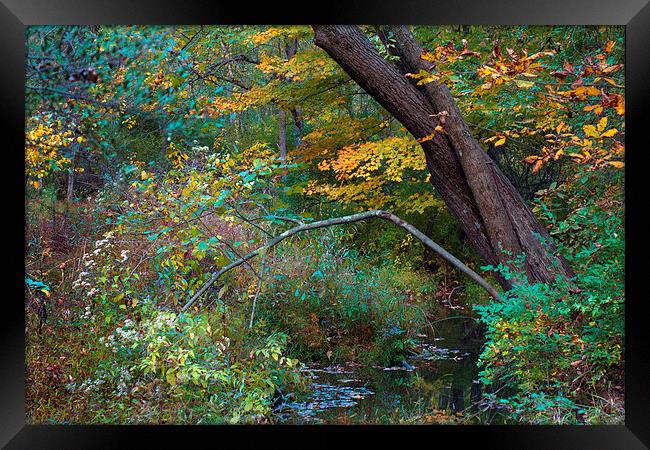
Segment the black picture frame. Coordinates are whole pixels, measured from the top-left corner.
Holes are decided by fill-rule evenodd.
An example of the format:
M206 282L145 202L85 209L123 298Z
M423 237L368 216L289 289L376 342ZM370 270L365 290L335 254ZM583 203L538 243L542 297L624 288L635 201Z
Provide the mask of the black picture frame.
M253 439L260 444L341 445L356 436L364 440L375 437L384 444L416 446L414 438L422 438L427 445L440 445L440 437L452 438L454 446L470 444L505 449L641 449L650 447L650 346L644 327L647 317L643 293L645 224L643 220L647 193L644 185L645 153L644 127L649 123L650 71L650 5L647 0L519 0L471 0L431 2L419 0L334 2L269 2L265 3L188 0L148 0L135 3L123 0L0 0L0 70L2 83L0 89L1 123L7 127L2 135L3 158L10 166L3 171L4 201L14 201L12 212L5 214L4 259L9 262L8 283L3 283L0 358L0 403L0 444L9 448L128 448L138 437L151 448L166 444L190 446L199 445L198 439L210 436L211 445L226 446L225 436L238 438L248 446ZM26 425L24 401L25 337L23 294L24 266L24 218L24 42L26 25L45 24L291 24L320 23L492 24L625 25L626 29L626 193L626 409L625 426L450 426L416 427L382 426L360 427L351 426L253 427L233 426L199 427L177 426L66 426Z

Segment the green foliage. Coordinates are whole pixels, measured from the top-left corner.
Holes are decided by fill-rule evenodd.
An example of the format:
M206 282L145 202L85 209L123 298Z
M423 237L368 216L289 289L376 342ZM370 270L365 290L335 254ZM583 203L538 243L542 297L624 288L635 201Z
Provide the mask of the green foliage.
M235 343L228 336L233 330L213 328L208 314L179 317L172 313L145 310L137 322L127 318L111 331L111 335L99 337L97 352L110 360L99 361L97 368L88 378L78 383L69 383L67 387L69 393L88 396L88 400L103 407L92 420L109 423L126 419L130 422L154 423L158 418L134 406L125 418L117 406L124 403L125 399L149 401L164 393L165 401L185 410L190 416L183 419L199 423L227 423L256 422L269 416L275 393L281 387L301 382L298 361L285 356L286 336L277 334L257 338L245 344ZM91 324L107 329L96 314L90 314L88 318ZM245 359L236 356L243 353L249 353Z
M615 380L620 380L624 357L624 231L622 200L618 176L613 176L614 184L602 184L594 173L580 173L576 184L545 191L538 205L551 227L551 234L557 240L560 254L575 268L576 276L569 282L559 279L554 285L530 284L523 279L499 301L483 306L475 306L487 328L485 349L481 357L483 382L501 391L499 396L513 418L534 423L573 423L588 420L605 423L620 420L614 402L593 402ZM495 269L508 279L517 274L502 266Z

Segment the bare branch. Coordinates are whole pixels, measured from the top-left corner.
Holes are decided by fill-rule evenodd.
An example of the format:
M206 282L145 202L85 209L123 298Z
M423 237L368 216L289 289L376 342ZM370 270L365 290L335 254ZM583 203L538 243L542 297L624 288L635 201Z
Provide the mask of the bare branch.
M378 210L373 210L365 212L304 224L292 228L269 240L267 244L235 261L223 267L208 280L181 309L181 313L191 307L201 295L225 273L234 268L263 253L268 249L276 245L282 241L294 235L305 231L348 223L352 223L374 218L379 218L390 221L407 231L464 273L486 290L495 300L499 298L498 291L483 278L415 227L397 216L388 211Z

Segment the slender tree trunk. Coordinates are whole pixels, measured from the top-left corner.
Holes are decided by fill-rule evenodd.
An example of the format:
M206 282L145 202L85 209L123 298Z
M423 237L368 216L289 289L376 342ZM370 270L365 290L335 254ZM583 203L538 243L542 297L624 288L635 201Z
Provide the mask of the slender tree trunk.
M357 26L314 26L316 45L322 48L367 92L398 120L417 139L434 136L421 143L433 184L479 254L490 264L506 263L522 253L526 255L524 270L530 281L553 282L557 275L567 277L571 269L553 254L554 250L546 231L512 185L472 136L450 92L444 84L432 83L419 87L404 74L416 73L421 69L430 69L421 58L422 50L406 27L389 27L386 31L391 32L396 42L394 53L400 58L394 65L382 57ZM504 287L510 287L510 282L500 280ZM438 125L443 128L444 132L435 132ZM548 250L541 241L540 237L545 240Z
M280 159L284 164L286 161L287 152L286 129L286 112L283 108L279 108L278 131L278 145L280 153Z
M303 125L302 112L299 107L289 109L293 119L293 123L296 136L295 143L295 147L300 146L303 130ZM287 61L288 61L296 55L298 48L298 38L290 38L286 43L284 49L284 55Z
M76 144L73 144L72 151L71 166L68 173L67 178L66 202L69 203L73 201L74 195L75 172L76 152L77 154Z
M297 107L290 110L292 115L296 138L295 139L295 146L297 147L301 144L304 124L302 116L301 108Z
M71 168L69 172L68 171L67 181L66 202L69 202L68 203L72 201L74 197L74 168Z

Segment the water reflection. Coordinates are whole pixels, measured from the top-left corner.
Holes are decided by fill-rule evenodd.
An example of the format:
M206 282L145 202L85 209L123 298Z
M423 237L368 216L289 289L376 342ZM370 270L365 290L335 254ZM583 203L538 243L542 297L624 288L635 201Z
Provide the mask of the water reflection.
M313 423L329 424L346 423L394 423L427 414L434 409L443 410L450 414L473 412L481 394L476 364L481 342L468 336L473 330L472 322L468 325L459 320L454 323L449 321L436 337L425 336L419 344L419 354L394 367L370 367L351 364L327 367L311 366L306 370L313 381L313 390L307 397L282 404L276 410L278 423L308 424ZM444 331L445 339L440 338Z

